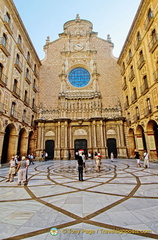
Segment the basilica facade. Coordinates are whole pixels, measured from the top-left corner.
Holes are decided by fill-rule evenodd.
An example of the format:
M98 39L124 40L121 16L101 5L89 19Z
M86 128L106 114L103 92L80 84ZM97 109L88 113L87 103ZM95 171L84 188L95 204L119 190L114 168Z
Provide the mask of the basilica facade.
M105 40L98 37L98 33L93 31L92 22L82 19L77 13L76 18L65 23L63 27L63 31L56 40L52 42L48 36L44 47L45 55L44 59L40 60L16 8L12 0L0 0L0 6L1 15L0 20L0 164L8 162L12 156L17 154L21 156L33 153L38 161L45 150L48 154L48 159L74 159L77 151L82 149L86 154L100 152L103 158L109 158L112 151L117 158L133 158L136 150L143 156L144 150L148 151L152 161L158 161L158 33L158 0L141 0L140 4L118 59L112 55L114 45L109 34Z
M39 95L39 117L36 121L38 132L38 138L36 156L40 157L41 151L45 150L51 158L60 159L73 159L76 151L83 149L86 154L89 153L100 152L104 158L109 156L112 151L116 157L127 157L126 150L124 128L124 120L122 110L121 77L119 67L117 63L117 59L112 55L113 46L109 34L106 40L99 38L93 30L93 26L91 22L80 18L78 14L76 18L65 23L63 29L63 33L59 34L59 38L52 42L47 38L44 48L45 53L45 57L40 68Z

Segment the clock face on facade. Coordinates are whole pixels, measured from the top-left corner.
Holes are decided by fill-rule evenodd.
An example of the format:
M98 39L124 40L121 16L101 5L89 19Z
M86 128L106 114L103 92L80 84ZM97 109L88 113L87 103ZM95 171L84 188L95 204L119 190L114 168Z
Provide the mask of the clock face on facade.
M75 69L71 70L68 76L68 79L71 84L75 87L79 87L78 88L86 86L89 83L90 79L90 73L84 68L79 67L77 68L73 68Z
M74 49L78 51L82 50L83 49L83 45L80 43L78 43L74 45Z

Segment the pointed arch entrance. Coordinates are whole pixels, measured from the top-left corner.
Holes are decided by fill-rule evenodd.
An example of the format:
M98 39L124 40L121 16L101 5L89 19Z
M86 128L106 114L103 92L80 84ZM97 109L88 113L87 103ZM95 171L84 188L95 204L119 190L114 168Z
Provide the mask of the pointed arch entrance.
M16 133L16 129L14 125L15 124L10 124L6 127L5 132L3 143L2 152L1 163L5 163L9 161L11 158L11 156L16 154L16 142L17 138Z

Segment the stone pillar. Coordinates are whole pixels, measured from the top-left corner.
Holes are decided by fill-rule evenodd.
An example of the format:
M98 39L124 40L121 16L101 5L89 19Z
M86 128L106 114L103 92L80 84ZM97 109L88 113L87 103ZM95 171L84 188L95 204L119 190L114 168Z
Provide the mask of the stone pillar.
M61 124L59 120L57 128L58 129L57 132L57 144L56 155L56 159L59 160L61 159L60 151L61 141Z
M5 132L1 132L0 135L0 167L1 165L1 160L2 156L3 144Z
M105 153L104 142L103 129L103 122L104 121L100 120L100 130L101 144L101 153L103 158L107 157L106 156Z
M64 125L65 131L65 142L64 146L65 144L64 153L64 159L68 159L69 157L68 144L68 123L66 120Z
M41 146L42 132L42 128L41 123L38 123L38 127L37 140L37 147L36 154L36 158L39 159L41 158L41 153L42 149Z
M97 146L96 139L97 141L96 136L96 122L94 119L92 125L93 123L93 151L96 152L98 151Z

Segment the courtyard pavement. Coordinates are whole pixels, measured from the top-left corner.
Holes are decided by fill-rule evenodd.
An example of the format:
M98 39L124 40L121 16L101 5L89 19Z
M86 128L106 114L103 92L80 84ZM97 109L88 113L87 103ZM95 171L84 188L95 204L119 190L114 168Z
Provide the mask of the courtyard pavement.
M142 167L136 168L136 159L114 159L114 163L107 159L103 159L100 173L96 172L94 160L87 160L86 165L86 173L84 173L84 181L78 181L78 173L75 160L63 161L50 160L45 162L37 162L33 165L29 166L29 181L27 186L17 186L17 175L14 182L6 182L9 167L5 165L0 168L0 239L7 239L12 240L17 239L44 240L76 240L80 239L91 240L125 240L158 239L158 163L150 163L150 168L144 170L143 163Z

